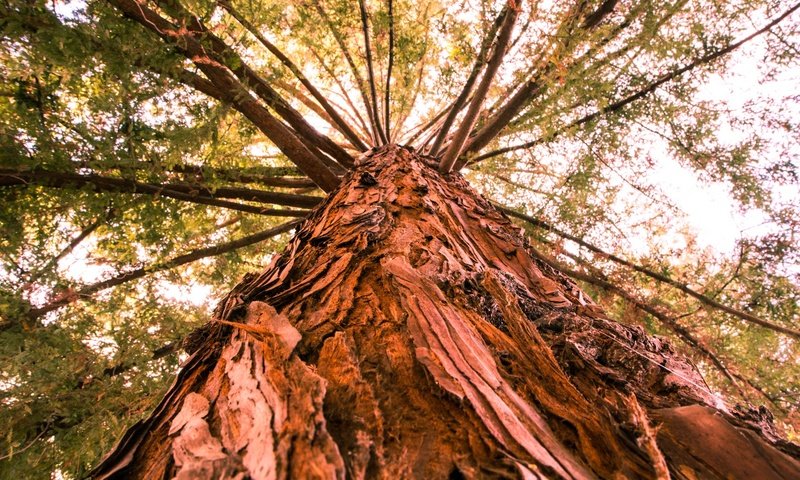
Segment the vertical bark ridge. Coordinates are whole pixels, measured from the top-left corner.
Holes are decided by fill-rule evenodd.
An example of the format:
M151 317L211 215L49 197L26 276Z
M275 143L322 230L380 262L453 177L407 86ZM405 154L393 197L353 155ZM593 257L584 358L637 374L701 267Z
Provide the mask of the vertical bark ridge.
M389 146L358 159L356 167L298 231L286 249L263 273L248 275L218 307L214 322L196 334L190 348L196 350L167 398L144 425L133 429L96 472L99 479L115 472L129 478L174 478L186 470L195 478L348 478L664 478L664 461L674 478L714 478L701 469L705 451L687 451L675 429L684 424L708 425L730 435L745 427L732 425L732 415L712 409L715 400L692 365L661 340L612 321L571 281L536 258L517 228L454 173L444 177L436 171L437 162L403 147ZM773 471L790 471L797 462L749 429L763 458L779 465ZM650 413L677 427L655 437L647 417ZM714 470L716 478L727 478L731 471ZM722 424L706 421L709 413L720 417Z

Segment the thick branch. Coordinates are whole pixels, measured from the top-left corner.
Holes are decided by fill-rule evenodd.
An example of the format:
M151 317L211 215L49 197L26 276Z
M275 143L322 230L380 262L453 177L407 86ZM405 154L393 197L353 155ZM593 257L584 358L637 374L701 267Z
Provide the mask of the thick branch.
M165 6L167 10L173 11L175 18L183 22L187 22L190 28L189 34L193 36L198 44L202 44L202 40L207 40L211 47L211 52L204 50L212 59L226 66L245 85L251 89L270 107L294 129L296 134L302 138L310 145L329 155L342 165L348 168L352 167L353 158L342 148L329 138L318 131L257 73L247 65L243 58L221 39L207 28L195 15L190 12L177 0L159 0L159 4ZM321 152L318 157L323 161L327 160ZM336 165L328 164L329 168L335 169Z
M193 88L207 95L212 98L222 101L226 98L226 94L216 87L214 83L193 72L184 69L178 73L177 80L184 84ZM160 71L157 73L165 73Z
M598 25L606 16L612 12L619 0L604 0L602 4L591 14L586 17L581 27L584 29L591 29Z
M19 171L11 169L0 169L0 186L38 185L55 188L71 188L89 186L94 192L112 192L150 194L179 200L265 215L286 216L305 216L305 211L282 210L270 209L222 200L218 198L233 198L303 208L311 208L323 199L316 197L274 192L267 192L249 189L224 187L214 190L186 184L155 184L139 182L127 179L106 177L92 174L85 175L36 169L25 171Z
M209 247L197 249L161 263L121 273L109 279L86 286L76 291L63 293L55 300L41 307L31 309L28 314L31 319L35 319L43 315L76 301L88 300L94 293L141 278L149 274L171 269L183 265L205 258L215 256L242 248L268 239L277 235L287 232L300 224L302 220L294 220L273 228L233 241Z
M502 206L496 205L501 211L511 216L525 221L535 226L551 231L564 238L572 241L616 263L623 265L658 281L667 284L696 299L706 305L734 316L751 323L800 339L800 331L767 321L753 315L722 304L713 299L694 290L684 284L646 268L628 261L605 251L579 238L562 231L545 222Z
M439 170L443 173L447 173L452 169L466 142L469 134L472 130L476 122L488 90L505 54L516 19L519 15L520 7L514 0L508 0L509 12L504 19L492 54L480 83L477 88L463 120L453 137L439 164Z
M682 67L662 75L643 88L603 108L586 115L547 135L526 143L506 147L491 151L476 157L471 161L473 163L510 152L530 148L546 141L552 140L575 127L585 124L605 114L617 112L629 104L645 97L662 85L675 79L687 72L711 62L732 52L753 39L765 33L783 21L800 7L800 2L790 8L761 28L747 36L717 51L694 60Z
M522 86L517 91L507 103L501 107L499 111L490 119L486 123L470 140L469 144L464 148L464 155L479 151L491 142L516 115L531 98L541 91L541 84L535 79L531 79Z
M179 51L192 60L225 97L220 99L231 103L250 120L295 164L325 191L331 191L338 185L339 179L297 136L249 94L243 85L234 78L228 69L211 57L188 30L179 28L136 0L109 0L111 4L118 8L127 16L158 35L167 42L176 45Z

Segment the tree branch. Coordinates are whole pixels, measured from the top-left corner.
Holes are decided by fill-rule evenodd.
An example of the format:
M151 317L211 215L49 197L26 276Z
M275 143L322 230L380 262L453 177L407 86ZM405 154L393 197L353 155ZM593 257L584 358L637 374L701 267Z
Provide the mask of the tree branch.
M176 165L168 168L169 171L185 174L195 175L199 179L204 179L209 175L215 178L237 183L255 183L265 186L284 188L306 188L315 187L315 183L310 179L299 176L290 176L294 173L301 173L294 169L283 167L254 167L237 169L231 168L221 168L190 165Z
M285 66L289 69L320 105L329 116L334 125L351 143L357 149L362 152L367 150L366 146L355 132L341 116L337 110L330 104L322 93L312 84L295 63L291 61L288 57L263 35L259 31L256 27L245 18L230 4L228 0L218 0L218 4L221 6L242 25L268 50Z
M176 79L180 82L197 90L216 100L224 101L226 94L216 87L214 83L193 72L184 69L178 73ZM163 73L165 72L159 71L157 73Z
M215 256L242 248L268 239L277 235L287 232L300 224L303 220L294 220L283 224L237 240L209 247L197 249L164 262L146 267L142 267L126 272L121 273L111 278L84 287L74 292L64 292L58 298L43 306L31 309L28 313L29 318L33 320L45 314L77 301L88 300L94 293L141 278L149 274L171 269L183 265L205 258Z
M294 189L314 187L317 185L310 179L302 176L302 172L295 167L284 167L258 166L234 168L215 167L189 164L165 165L141 161L123 162L91 161L72 162L76 169L88 168L97 171L111 169L126 172L132 172L143 171L153 173L157 172L176 173L187 177L189 182L205 182L209 180L223 180L228 182L248 184L259 184L265 186Z
M430 129L444 117L451 109L453 104L451 102L450 106L446 107L441 110L427 122L423 122L417 125L410 130L415 132L408 138L406 142L410 144L417 140L421 136ZM429 140L424 143L428 143L430 139Z
M520 7L515 0L508 0L509 13L504 19L492 54L480 83L478 86L463 120L442 157L439 166L440 173L448 173L452 169L466 142L469 134L472 130L477 120L478 115L493 79L504 57L516 19L519 15Z
M390 109L391 96L390 91L391 78L394 60L394 27L393 4L393 0L388 0L388 6L389 38L388 64L387 69L387 75L385 85L384 110L385 130L387 139L391 140L392 138L390 127Z
M384 131L381 123L380 114L377 104L377 94L372 59L372 55L369 34L369 21L364 0L358 0L361 19L364 42L370 92L371 107L373 112L374 123L374 127L377 132L380 139L384 144L388 143L387 137Z
M349 108L349 112L345 112L350 116L351 121L356 121L361 129L362 136L360 138L367 139L367 142L374 140L374 132L371 132L366 122L359 112L361 111L355 105L353 101L338 75L334 72L332 68L326 64L323 58L306 41L305 44L318 63L336 85L339 90L341 97Z
M694 290L684 284L646 268L628 261L605 251L579 238L562 231L540 220L499 205L495 204L498 209L511 216L525 221L533 225L550 231L561 237L572 241L610 260L670 286L698 300L708 306L727 313L747 322L800 339L800 331L767 321L753 315L722 304L713 299Z
M222 187L215 190L184 184L155 184L139 182L127 179L106 177L93 174L84 175L72 173L48 171L38 168L26 171L0 168L0 187L5 186L36 185L55 188L69 188L89 186L96 192L112 192L150 194L185 201L264 215L283 216L305 216L305 211L267 209L260 207L221 200L218 198L233 198L303 208L311 208L320 202L323 198L275 192L268 192L250 189Z
M472 90L474 84L483 68L486 63L486 56L490 47L495 39L500 28L509 12L509 8L507 4L499 13L485 37L480 47L476 61L460 93L450 108L447 116L437 135L429 153L433 156L437 156L447 136L449 131L457 116L466 102Z
M270 107L294 129L296 134L302 137L311 146L329 155L343 166L350 169L353 165L353 158L342 148L326 136L319 132L257 73L242 59L240 55L204 25L199 18L190 12L177 0L158 0L159 4L164 6L179 21L188 23L190 34L200 46L203 39L208 40L212 52L204 51L216 61L228 68L240 81L254 92ZM318 157L323 161L327 160L321 152ZM327 163L328 167L335 170L337 166Z
M646 96L662 85L675 79L688 71L711 62L734 51L743 45L766 32L783 21L800 7L800 3L797 3L761 28L747 36L713 53L700 57L673 71L662 75L643 88L603 108L586 115L547 135L529 142L502 148L480 155L471 160L472 164L483 160L514 151L533 147L546 141L550 141L573 128L587 123L605 114L617 112L629 104Z
M181 345L181 341L168 343L152 351L152 355L149 361L157 360L168 356L177 352ZM103 369L103 377L114 377L126 372L136 367L135 363L120 362L110 367ZM87 378L80 386L80 388L84 388L92 380Z
M348 64L355 80L370 121L372 128L373 141L377 144L381 137L376 127L378 123L370 106L369 96L366 89L364 80L358 72L352 57L344 42L342 36L320 4L318 0L313 0L313 4L316 10L328 27L332 34Z
M406 104L405 108L401 108L398 116L397 125L398 136L408 135L414 130L403 130L403 126L413 111L420 93L428 60L429 60L427 44L429 39L429 34L426 29L425 37L423 41L424 45L423 52L417 64L416 73L416 80L410 102ZM406 142L406 144L411 144L410 140Z
M224 96L220 99L231 103L250 120L295 164L325 191L331 191L338 185L339 179L297 136L260 104L230 72L227 68L214 59L187 30L179 28L136 0L109 0L109 2L130 18L158 35L168 43L176 45L179 51L196 64Z
M467 157L470 153L480 151L508 125L529 101L543 90L541 79L546 77L553 71L557 64L557 60L551 59L543 70L536 74L521 86L514 94L485 124L471 139L463 151L462 156L456 164L455 169L461 169L468 161ZM583 33L588 32L600 22L607 14L611 12L618 0L605 0L603 4L592 14L587 17L582 26ZM579 2L575 8L575 12L567 18L559 29L571 31L581 18L589 2ZM557 48L552 57L560 57L572 45L577 44L578 38L570 36L566 44L556 43Z
M602 4L591 14L586 17L581 27L586 30L592 29L600 23L606 16L612 12L619 0L604 0Z
M115 215L115 210L111 207L105 214L99 217L89 225L81 230L81 232L70 241L67 246L62 249L56 256L52 258L44 265L36 271L27 279L27 283L34 283L63 258L71 252L82 242L98 228L102 225L110 220Z

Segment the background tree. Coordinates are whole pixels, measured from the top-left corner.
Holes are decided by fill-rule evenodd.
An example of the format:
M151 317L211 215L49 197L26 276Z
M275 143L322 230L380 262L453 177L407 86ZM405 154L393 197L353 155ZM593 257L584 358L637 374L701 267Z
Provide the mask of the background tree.
M395 143L414 146L444 174L456 169L524 227L540 260L571 275L617 319L667 336L697 363L706 384L697 386L727 401L769 406L791 438L796 435L798 382L797 179L797 91L784 87L797 78L797 5L783 2L575 2L556 5L468 2L250 2L113 0L108 2L5 2L0 8L2 31L0 192L3 196L0 283L3 420L10 427L3 444L3 474L82 476L132 422L145 417L166 389L184 352L198 348L186 336L211 319L210 306L247 271L259 271L285 244L298 219L307 216L371 148ZM727 200L752 224L763 223L724 246L709 247L690 228L676 194L654 172L691 172L704 186L721 186ZM765 88L742 92L745 80L760 82Z

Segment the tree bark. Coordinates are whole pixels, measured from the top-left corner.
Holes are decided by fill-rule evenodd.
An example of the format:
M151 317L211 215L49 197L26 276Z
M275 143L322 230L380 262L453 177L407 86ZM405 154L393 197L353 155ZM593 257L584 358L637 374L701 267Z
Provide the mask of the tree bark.
M355 169L302 226L285 251L261 274L247 276L218 307L213 322L195 333L186 345L191 354L168 393L149 419L132 427L94 472L94 478L576 478L799 478L798 449L774 435L767 412L730 412L708 391L696 369L661 339L613 321L570 280L538 259L511 222L471 189L457 173L439 175L434 159L391 145L359 159Z

